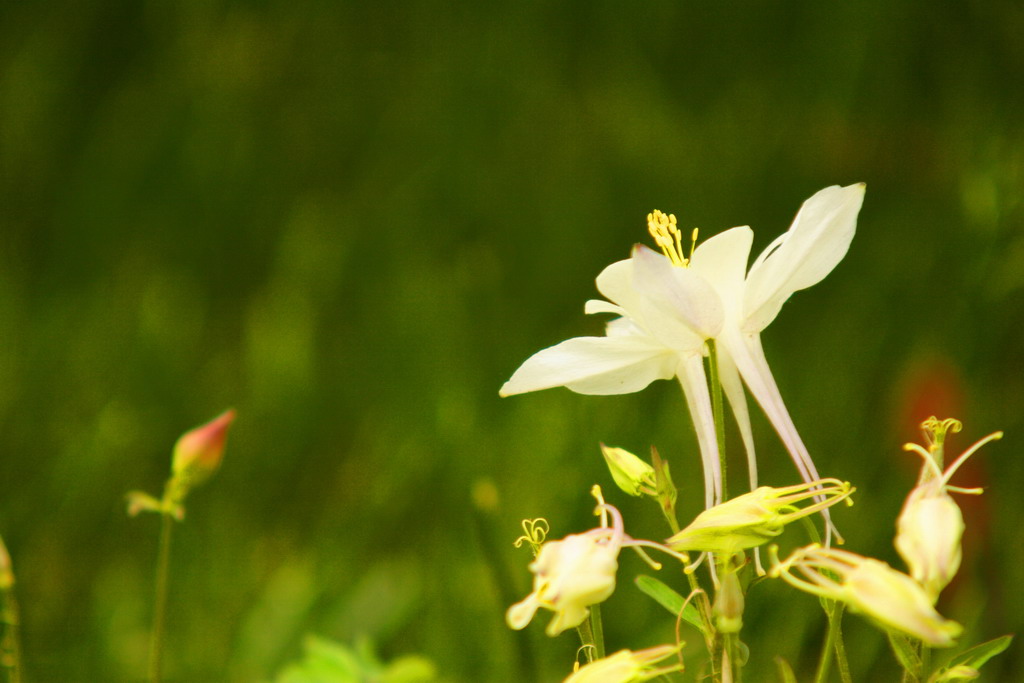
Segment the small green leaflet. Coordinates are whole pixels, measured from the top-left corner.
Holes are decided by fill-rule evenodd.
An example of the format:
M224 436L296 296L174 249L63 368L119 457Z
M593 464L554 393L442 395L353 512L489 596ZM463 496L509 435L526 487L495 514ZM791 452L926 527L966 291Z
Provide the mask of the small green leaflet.
M656 578L646 575L638 575L635 580L637 587L644 593L650 597L672 614L678 617L682 611L682 619L702 632L705 631L696 607L677 592Z
M988 660L1004 651L1010 644L1013 637L1009 635L1005 635L970 648L952 658L945 666L934 674L929 680L935 683L949 683L960 680L969 680L973 677L976 677L976 673Z

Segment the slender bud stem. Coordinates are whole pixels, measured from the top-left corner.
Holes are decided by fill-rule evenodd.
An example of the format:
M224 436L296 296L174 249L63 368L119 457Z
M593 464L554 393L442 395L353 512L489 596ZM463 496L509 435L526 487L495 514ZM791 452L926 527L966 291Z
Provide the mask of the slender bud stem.
M0 598L3 602L3 606L0 612L0 623L4 630L4 635L0 645L0 668L7 670L7 680L11 683L21 683L21 660L20 656L19 615L18 604L12 588L0 591Z
M589 620L593 637L593 643L595 647L595 658L600 659L605 657L606 653L603 635L603 625L601 613L600 604L595 604L590 607Z
M170 511L164 510L161 514L161 526L159 544L154 602L153 621L151 631L149 669L149 679L151 683L160 683L161 674L169 573L169 559L173 519Z

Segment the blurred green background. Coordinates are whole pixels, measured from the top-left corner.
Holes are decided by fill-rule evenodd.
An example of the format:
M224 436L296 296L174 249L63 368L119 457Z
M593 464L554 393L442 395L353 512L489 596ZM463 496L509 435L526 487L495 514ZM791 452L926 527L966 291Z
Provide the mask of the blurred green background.
M932 411L965 420L955 452L996 428L1008 433L961 472L959 484L991 486L983 498L964 501L969 527L963 573L939 606L968 627L965 643L1021 630L1024 361L1024 10L1018 2L478 3L152 2L5 3L0 14L0 531L13 554L22 609L26 675L32 681L140 680L145 664L157 519L125 517L122 494L136 487L159 493L176 436L232 405L239 411L221 473L191 497L188 516L175 532L166 673L179 681L270 681L310 632L345 642L368 634L386 657L417 651L434 659L449 681L561 680L573 660L574 638L546 639L541 619L523 634L505 628L504 609L528 591L527 551L512 548L522 517L546 516L556 537L593 526L589 485L601 482L635 536L663 537L655 511L613 490L597 449L599 440L641 452L656 444L681 482L681 516L695 515L702 501L695 443L678 386L662 382L635 396L585 397L558 390L500 400L496 389L530 353L571 336L599 333L603 321L582 315L597 272L646 238L644 215L656 207L709 234L742 223L755 227L757 251L787 227L800 202L825 185L868 182L856 240L844 262L821 285L795 296L764 336L767 355L796 423L823 473L855 482L858 504L836 515L851 548L900 565L892 547L893 520L916 475L917 460L899 449ZM774 681L774 653L808 671L823 629L814 600L772 583L748 596L747 639L757 643L748 678ZM642 564L630 555L605 616L610 649L671 642L671 623L628 582ZM857 679L893 678L894 665L879 632L853 616L845 625ZM795 475L776 437L755 409L766 483L791 484ZM1014 649L989 665L987 680L1018 681L1023 657ZM470 492L494 487L495 509L475 509Z

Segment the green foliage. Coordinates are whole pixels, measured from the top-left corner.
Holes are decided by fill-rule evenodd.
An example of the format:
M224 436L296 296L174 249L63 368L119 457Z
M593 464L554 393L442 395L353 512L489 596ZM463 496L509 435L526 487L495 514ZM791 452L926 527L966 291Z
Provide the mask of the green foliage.
M891 647L897 659L904 670L915 681L920 680L923 668L923 662L919 650L920 646L918 642L903 634L892 630L885 630Z
M775 661L779 674L780 683L797 683L797 680L792 668L786 659L776 656Z
M887 526L916 471L896 450L935 403L970 407L972 424L1024 435L1024 330L1024 137L1019 3L822 2L496 3L325 3L308 0L52 1L0 4L0 530L17 562L26 676L39 681L137 680L144 670L156 519L125 520L120 497L133 486L156 490L166 478L167 447L182 429L231 404L243 415L215 487L195 490L189 522L174 531L167 679L243 683L269 679L304 632L332 633L347 643L361 630L389 651L402 641L440 663L454 681L558 680L566 657L508 633L500 616L519 593L493 577L524 580L523 558L511 547L520 518L547 516L559 535L590 521L566 492L608 481L596 446L600 438L640 452L657 443L679 486L679 516L691 519L700 505L693 439L680 430L686 408L672 386L606 401L556 393L499 400L496 388L540 344L601 330L579 312L599 270L644 239L644 214L659 207L707 235L750 220L765 237L785 228L799 200L826 183L868 181L872 199L850 254L824 288L801 294L774 325L766 350L792 416L822 470L855 481L872 495L838 522L851 543ZM1019 560L1018 492L1024 487L1024 458L995 456L965 475L965 485L995 483L974 513L995 556L981 567L966 558L959 587L978 613L965 622L976 640L1020 630L1024 565ZM821 631L799 600L766 614L751 600L746 628L775 640L799 674ZM483 552L466 511L468 489L480 476L492 477L497 494L492 552ZM610 644L651 628L656 610L642 598L604 626ZM764 422L764 482L789 483L794 471ZM856 681L892 680L885 652L852 661ZM885 646L875 630L852 622L847 634L852 652ZM1020 656L988 662L991 680L1021 681Z
M275 683L431 683L437 680L436 668L430 660L417 655L404 655L386 664L381 662L368 638L358 639L352 648L317 636L307 636L304 645L304 656L300 661L285 666L275 679Z
M955 656L944 666L937 671L929 679L929 683L953 683L957 681L970 680L978 677L980 668L993 657L1001 653L1010 646L1013 636L1005 635L970 648Z
M650 597L676 617L680 617L703 633L704 627L698 612L692 601L687 601L677 592L656 578L646 575L638 575L635 579L635 584L642 592Z

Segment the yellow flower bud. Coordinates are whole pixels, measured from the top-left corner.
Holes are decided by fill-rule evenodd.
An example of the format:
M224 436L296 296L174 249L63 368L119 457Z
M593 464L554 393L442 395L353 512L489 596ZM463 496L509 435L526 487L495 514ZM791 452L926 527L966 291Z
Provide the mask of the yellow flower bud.
M665 544L677 551L704 551L731 554L766 543L781 533L787 523L814 513L849 497L855 489L848 483L833 479L822 480L781 488L763 487L710 508L699 514L690 525L667 540ZM817 496L820 501L800 509L796 504Z
M608 447L601 443L601 450L615 483L626 493L633 496L641 496L645 489L653 492L655 485L655 472L652 466L630 452L618 447Z

